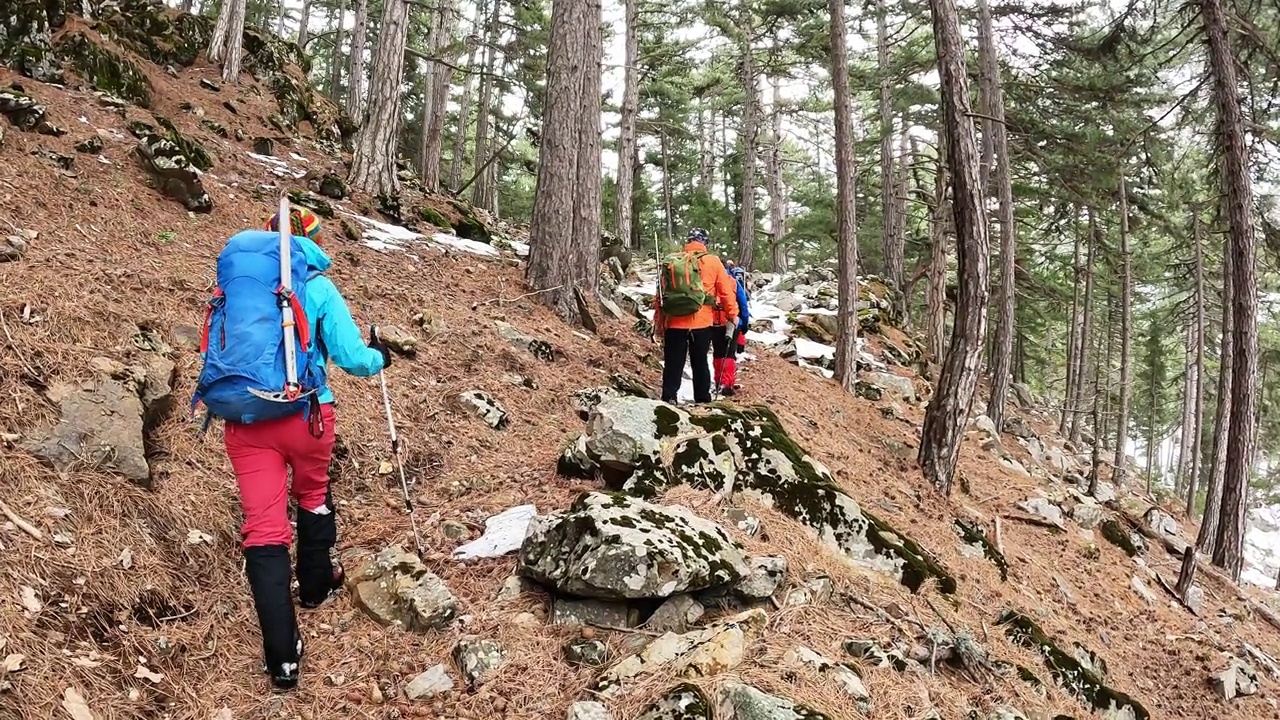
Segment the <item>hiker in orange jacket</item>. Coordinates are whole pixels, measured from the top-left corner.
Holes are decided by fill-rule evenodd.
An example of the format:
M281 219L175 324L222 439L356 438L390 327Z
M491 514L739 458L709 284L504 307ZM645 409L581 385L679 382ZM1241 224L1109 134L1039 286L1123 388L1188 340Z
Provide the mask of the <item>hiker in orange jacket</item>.
M700 403L711 402L712 377L708 361L717 314L729 321L729 327L736 327L739 312L736 297L736 282L728 274L720 259L707 251L707 232L699 227L689 230L688 241L681 253L660 265L659 291L655 300L654 329L664 346L664 364L662 388L662 401L676 403L683 373L685 358L689 358L693 378L694 401ZM692 289L698 296L696 310L674 316L677 292L683 302L690 297L675 274L676 265L686 263L691 269L695 260L700 287ZM668 298L668 312L664 312L664 297Z

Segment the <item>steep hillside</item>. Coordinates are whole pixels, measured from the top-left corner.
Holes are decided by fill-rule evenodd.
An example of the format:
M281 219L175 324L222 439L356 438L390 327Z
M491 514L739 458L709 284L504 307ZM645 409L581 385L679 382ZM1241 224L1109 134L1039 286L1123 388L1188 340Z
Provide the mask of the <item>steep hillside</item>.
M531 295L521 279L519 231L485 224L464 206L408 190L399 208L414 230L389 225L369 198L342 198L341 122L287 62L227 88L194 52L157 66L138 17L190 24L144 3L121 3L122 13L96 24L72 17L49 41L68 58L64 87L1 69L0 226L0 511L0 718L542 718L592 717L583 701L600 700L616 718L1064 718L1171 718L1278 718L1280 631L1256 617L1263 606L1202 571L1198 615L1175 603L1159 584L1177 577L1177 530L1133 497L1090 499L1069 481L1079 464L1031 407L1017 407L1017 436L975 428L963 446L961 491L948 502L922 484L914 459L922 412L906 338L886 318L867 347L868 359L912 386L883 377L849 397L817 373L755 343L738 404L676 410L636 395L657 382L660 352L626 320L602 314L597 335L566 327ZM360 323L395 325L416 339L413 357L400 357L386 375L432 573L456 596L456 608L439 607L434 628L401 629L374 622L367 584L299 620L309 640L300 689L273 695L261 673L256 621L240 563L236 490L217 424L206 435L185 410L199 362L194 346L219 247L230 233L262 223L281 191L335 213L323 230L334 277ZM340 450L332 467L343 559L354 576L376 552L414 546L391 461L378 381L337 375ZM674 587L630 587L629 603L586 527L669 560ZM540 513L521 555L455 560L454 548L482 536L488 518L527 503ZM72 68L87 46L131 62L141 76L126 85ZM158 148L198 158L209 156L202 175L144 163ZM467 391L487 392L507 413L495 429L458 398ZM1209 682L1235 658L1250 666L1258 687L1232 681L1229 694ZM644 310L644 278L632 273L616 297ZM1016 642L1019 630L1048 633L1054 651ZM426 616L401 606L381 615L413 624ZM587 495L609 486L668 509L641 506L622 495ZM793 316L770 333L821 324ZM794 358L821 361L795 340ZM283 112L298 92L309 109ZM540 584L511 579L518 567Z

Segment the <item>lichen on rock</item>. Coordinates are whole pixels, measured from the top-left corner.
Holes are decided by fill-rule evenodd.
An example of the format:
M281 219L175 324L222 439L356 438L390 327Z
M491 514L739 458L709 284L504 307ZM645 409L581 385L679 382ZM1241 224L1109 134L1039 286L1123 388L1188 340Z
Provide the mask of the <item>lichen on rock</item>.
M56 48L58 57L66 61L75 73L86 81L93 88L113 95L143 108L151 106L151 88L145 76L135 63L113 50L91 39L82 31L64 33L57 41Z
M734 584L748 573L745 553L722 528L678 506L658 506L623 494L594 492L581 494L568 509L534 519L520 550L518 571L522 574L567 595L605 599L665 598L675 594Z
M142 163L155 180L160 191L178 201L191 211L205 213L212 211L213 203L200 181L200 172L178 146L168 139L155 134L146 134L139 142L136 151Z

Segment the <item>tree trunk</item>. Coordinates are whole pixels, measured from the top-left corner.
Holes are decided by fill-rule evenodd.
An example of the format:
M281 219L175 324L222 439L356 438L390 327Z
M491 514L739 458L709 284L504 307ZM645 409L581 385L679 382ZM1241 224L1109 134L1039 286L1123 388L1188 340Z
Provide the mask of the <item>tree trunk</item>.
M245 0L224 0L215 25L207 55L211 63L222 62L223 69L222 78L225 83L236 83L239 74L242 57L242 43L245 20L246 6Z
M639 0L625 0L624 81L618 148L618 166L615 190L615 232L618 238L624 240L632 238L632 225L634 221L634 209L633 164L636 160L637 138L637 122L639 102Z
M1091 496L1096 495L1100 478L1102 431L1102 400L1101 395L1102 375L1102 363L1095 363L1093 380L1094 388L1092 403L1092 411L1093 441L1091 445L1091 456L1088 491Z
M364 114L366 106L365 95L365 56L367 40L368 12L368 0L354 0L354 24L352 32L349 62L346 108L348 116L362 128L365 124ZM399 103L399 87L396 88L397 106ZM384 43L379 37L379 51ZM380 32L385 33L387 29L384 24ZM387 13L384 8L384 22ZM398 115L395 122L399 126ZM393 1L388 4L399 4ZM403 42L401 48L403 56Z
M927 343L931 363L940 367L945 355L946 317L945 311L947 256L947 176L946 137L942 136L939 142L932 212L930 219L930 256L926 300L928 317L927 324ZM936 376L929 379L936 382Z
M1131 313L1132 291L1131 262L1129 246L1129 225L1126 183L1122 171L1119 186L1120 238L1119 242L1121 298L1120 303L1120 334L1121 340L1117 420L1117 434L1115 442L1113 481L1117 488L1123 487L1128 466L1126 449L1130 410L1131 360Z
M1193 419L1191 453L1188 478L1185 510L1188 517L1193 515L1198 480L1200 476L1202 464L1201 449L1203 430L1204 400L1204 352L1205 336L1204 317L1203 242L1200 223L1198 215L1192 214L1194 293L1193 322L1193 356L1195 385L1193 397Z
M347 0L338 0L337 9L338 13L336 25L334 29L334 42L330 62L328 82L328 96L336 105L340 102L342 79L342 70L341 53L345 31L344 27L346 14ZM358 118L351 117L358 122Z
M408 25L408 3L403 0L386 0L382 13L377 46L372 69L367 119L362 125L356 139L352 160L349 183L355 188L377 196L396 196L399 191L396 163L401 115L401 93ZM352 76L353 86L357 75L353 68ZM366 0L357 0L362 6Z
M713 129L715 125L714 111L710 109L705 109L699 104L697 114L697 126L699 157L698 189L710 196L712 191L714 140L714 134Z
M453 192L459 192L459 187L462 180L462 169L466 154L467 139L470 123L474 86L470 72L475 65L475 58L478 45L469 38L468 43L468 52L465 67L469 71L464 77L463 92L460 99L457 124L453 138L448 187ZM472 36L478 38L485 11L485 3L482 1L476 5L476 13L472 25Z
M909 135L904 128L899 137L897 168L893 196L894 230L897 236L895 243L904 249L908 222L908 200L912 176L910 167L914 161L914 156L909 145ZM904 283L897 295L897 311L903 328L911 328L910 307L910 299L908 295L908 289Z
M1233 277L1232 256L1229 238L1223 246L1223 272L1222 311L1220 323L1220 360L1217 387L1212 456L1208 472L1205 506L1200 531L1197 538L1197 546L1206 554L1212 556L1216 548L1222 503L1223 479L1226 462L1227 442L1232 394L1233 352Z
M276 36L284 39L286 14L283 0L279 0L276 6L277 13L276 32Z
M303 0L300 11L297 38L297 43L299 47L305 49L308 38L308 28L312 3L312 0Z
M876 0L877 28L877 54L879 77L879 93L878 102L880 138L880 168L882 199L882 244L886 278L891 286L901 295L904 291L904 237L897 231L894 190L893 121L890 88L887 12L885 0Z
M1090 360L1089 343L1092 336L1093 312L1093 294L1096 259L1100 242L1100 231L1091 205L1086 210L1089 229L1088 239L1086 245L1086 259L1081 326L1079 344L1079 367L1075 389L1075 397L1072 404L1074 410L1070 430L1070 438L1073 443L1078 443L1080 438L1081 421L1084 405L1084 379L1088 374Z
M741 28L742 35L741 82L745 94L740 142L742 147L742 197L739 215L737 252L739 264L749 272L754 271L754 249L756 226L755 212L756 208L756 184L757 142L759 107L759 97L751 36L752 29L751 12L746 0L742 0L741 8L743 14Z
M991 118L987 126L994 155L996 188L999 202L1001 277L999 301L1000 305L994 347L991 394L987 413L997 429L1003 427L1003 415L1012 367L1016 298L1015 280L1016 268L1016 244L1010 163L1001 80L993 37L991 13L987 0L979 0L978 6L980 21L980 49L988 96L987 108Z
M451 68L440 62L428 61L424 78L424 100L419 165L420 178L425 191L438 192L440 188L440 164L443 147L444 126L447 116L447 106L454 73ZM452 0L439 0L428 43L429 53L432 57L440 57L456 65L457 53L447 54L456 33L456 10Z
M666 240L669 245L675 244L674 214L672 196L672 185L669 164L669 156L667 135L664 129L660 135L660 151L662 162L662 179L663 213L666 235Z
M602 34L599 0L554 0L552 12L538 177L531 220L530 253L527 277L535 290L544 291L538 296L566 320L581 320L574 291L594 299L598 275L598 254L600 246L600 105Z
M960 443L977 385L985 333L989 276L987 222L978 169L978 155L972 123L964 48L954 0L930 0L942 95L944 126L954 188L952 210L957 239L958 267L957 301L949 348L934 395L930 401L925 416L919 453L919 460L925 479L945 495L949 495L957 463Z
M771 241L770 250L770 269L774 272L780 272L780 260L784 254L786 206L784 199L782 153L782 116L781 79L776 77L772 81L770 146L768 161L768 191L770 199L769 220Z
M858 297L857 269L858 265L854 184L855 176L847 47L847 29L844 0L830 0L830 28L831 44L830 57L833 87L837 195L836 200L838 269L838 305L834 376L843 389L852 392L857 380L857 339L858 325L856 308ZM745 195L744 207L750 204L750 195Z
M1212 562L1222 568L1238 583L1241 575L1249 472L1253 465L1257 393L1256 379L1258 360L1257 313L1257 277L1252 188L1248 174L1249 160L1234 55L1229 43L1226 17L1220 0L1201 0L1201 11L1207 39L1218 121L1218 154L1230 236L1233 276L1233 356L1232 399L1219 533Z
M489 208L494 204L496 189L491 181L492 177L482 166L492 154L491 141L492 116L496 114L493 74L496 66L497 45L500 31L502 0L495 0L486 33L486 44L484 66L484 74L481 78L480 85L476 131L474 146L476 175L480 175L472 189L472 203L478 207Z
M1081 370L1081 347L1082 343L1081 324L1082 313L1081 292L1081 282L1083 275L1081 264L1081 236L1078 230L1077 223L1072 221L1072 232L1074 240L1073 261L1073 282L1071 323L1069 332L1063 405L1059 428L1059 435L1067 436L1074 416L1074 403L1077 383ZM1079 212L1073 207L1073 217Z
M1151 495L1155 467L1155 461L1159 451L1156 425L1158 405L1158 386L1156 374L1152 371L1149 392L1150 405L1148 417L1150 418L1146 447L1146 494Z

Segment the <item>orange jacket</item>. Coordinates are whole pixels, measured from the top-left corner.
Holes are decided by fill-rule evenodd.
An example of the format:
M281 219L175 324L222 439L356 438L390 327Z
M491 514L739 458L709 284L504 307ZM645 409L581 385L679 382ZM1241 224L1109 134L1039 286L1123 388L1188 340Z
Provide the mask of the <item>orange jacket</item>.
M699 259L699 271L704 289L714 300L719 309L706 304L693 315L667 318L661 311L661 293L655 298L655 308L654 327L659 332L669 329L698 329L710 327L716 324L735 323L739 313L736 297L736 282L727 272L721 260L716 255L706 254ZM684 252L707 252L706 245L696 242L690 242L684 246Z

